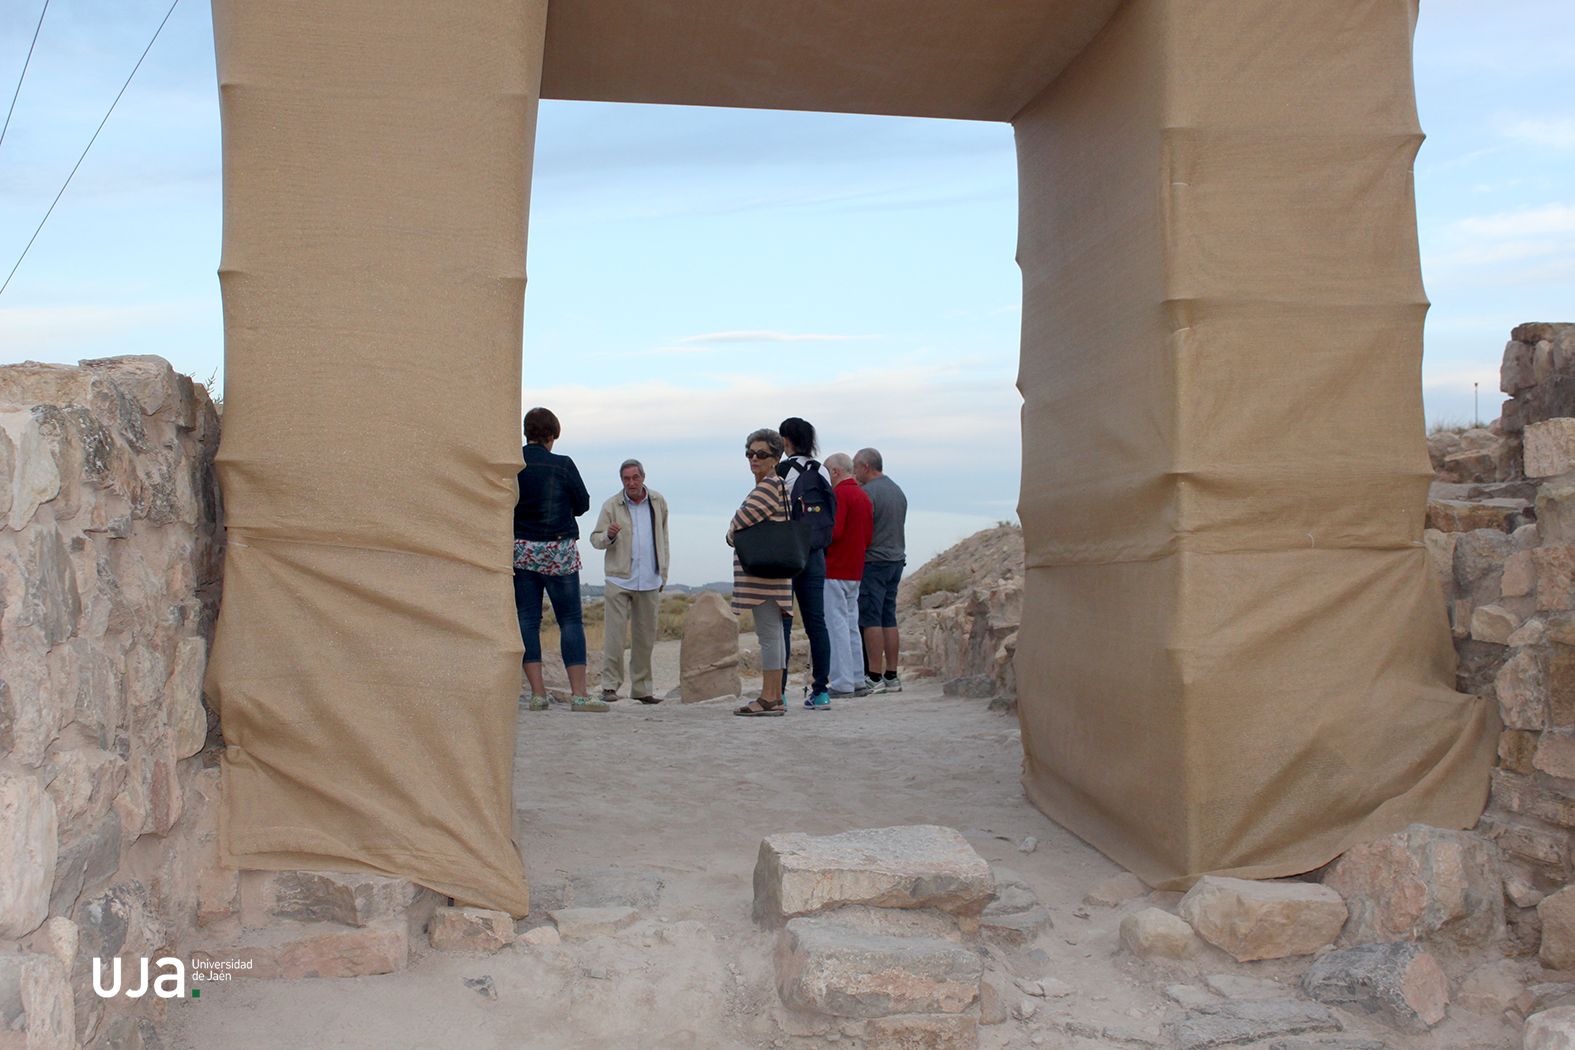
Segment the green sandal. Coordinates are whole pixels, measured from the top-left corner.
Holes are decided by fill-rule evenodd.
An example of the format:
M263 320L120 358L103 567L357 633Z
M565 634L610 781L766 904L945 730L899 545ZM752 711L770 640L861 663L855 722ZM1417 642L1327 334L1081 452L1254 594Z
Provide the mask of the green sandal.
M526 708L530 711L544 711L548 710L550 703L549 698L545 696L531 695L528 699Z
M610 710L610 706L604 701L586 696L576 696L571 698L570 706L572 711L579 712L606 712Z

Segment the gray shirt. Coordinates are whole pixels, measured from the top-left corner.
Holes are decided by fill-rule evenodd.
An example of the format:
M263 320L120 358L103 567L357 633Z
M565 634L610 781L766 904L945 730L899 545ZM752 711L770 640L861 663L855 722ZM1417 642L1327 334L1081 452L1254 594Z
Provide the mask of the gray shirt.
M905 519L907 511L906 497L898 485L882 474L862 486L863 492L870 498L873 509L873 535L865 554L865 562L905 562Z

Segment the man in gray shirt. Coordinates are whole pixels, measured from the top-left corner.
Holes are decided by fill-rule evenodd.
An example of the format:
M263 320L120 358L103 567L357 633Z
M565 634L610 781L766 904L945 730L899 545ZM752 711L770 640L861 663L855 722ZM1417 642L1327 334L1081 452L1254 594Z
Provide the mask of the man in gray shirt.
M905 561L905 522L908 502L900 487L884 475L882 456L875 448L864 448L855 454L853 464L855 478L871 501L873 512L873 535L865 554L864 570L859 592L859 620L863 640L867 674L872 692L901 692L902 686L897 670L900 647L896 613L897 591Z

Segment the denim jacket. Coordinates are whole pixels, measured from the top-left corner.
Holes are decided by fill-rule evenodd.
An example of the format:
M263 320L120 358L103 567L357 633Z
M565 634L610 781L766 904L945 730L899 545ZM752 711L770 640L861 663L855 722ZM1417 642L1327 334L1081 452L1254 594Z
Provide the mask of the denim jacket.
M518 475L519 497L514 516L514 535L516 539L543 541L579 537L579 529L574 519L586 513L590 504L590 497L576 466L570 457L553 453L538 445L525 445L522 450L524 465Z

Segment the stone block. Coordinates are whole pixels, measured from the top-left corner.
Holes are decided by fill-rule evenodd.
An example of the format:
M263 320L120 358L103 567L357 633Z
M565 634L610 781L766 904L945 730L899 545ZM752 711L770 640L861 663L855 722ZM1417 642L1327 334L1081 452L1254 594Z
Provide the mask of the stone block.
M860 933L824 918L793 918L785 925L779 939L776 960L777 985L783 1001L792 1007L831 1016L871 1018L903 1014L958 1014L970 1009L978 999L983 962L975 952L953 942L937 938L884 936Z
M243 923L249 928L265 927L277 919L305 922L330 922L353 927L367 926L381 919L404 915L424 890L408 879L370 874L304 871L245 872L240 876Z
M1429 563L1438 579L1446 597L1452 597L1454 550L1457 534L1429 528L1424 530L1424 545L1428 555Z
M38 928L48 916L51 891L55 878L58 847L58 834L54 803L36 777L0 771L0 938L18 939Z
M1494 677L1494 692L1498 700L1502 723L1508 728L1527 730L1541 730L1547 727L1549 719L1548 698L1546 692L1545 656L1534 649L1522 649L1513 653Z
M1506 534L1528 521L1531 504L1524 500L1505 498L1480 500L1428 499L1425 526L1447 532L1462 533L1480 530L1495 530Z
M1459 595L1474 604L1487 604L1499 600L1503 565L1516 548L1510 536L1500 530L1482 529L1460 533L1455 542L1454 579Z
M562 942L562 937L554 926L539 926L525 931L517 937L516 942L534 947L555 946Z
M1522 774L1530 774L1533 769L1533 761L1539 734L1522 730L1504 730L1500 735L1497 751L1501 767Z
M1449 982L1437 960L1415 941L1384 944L1364 944L1327 953L1313 961L1302 981L1303 992L1318 1002L1373 1016L1404 1031L1425 1032L1444 1018L1449 1000Z
M1179 912L1198 934L1242 962L1312 954L1333 941L1347 921L1347 907L1338 892L1326 886L1300 881L1260 881L1210 876L1201 877L1181 901Z
M680 695L686 704L726 696L738 696L741 692L738 618L731 612L727 600L715 592L705 591L698 595L685 615L680 653Z
M1545 545L1560 545L1575 544L1575 477L1561 477L1545 482L1538 490L1535 503L1537 525L1541 542Z
M1541 611L1556 612L1575 608L1575 545L1568 544L1544 545L1528 552L1534 566L1536 581L1536 608Z
M1340 1023L1329 1010L1317 1004L1288 999L1233 1001L1197 1007L1181 1020L1166 1024L1163 1028L1165 1034L1179 1050L1207 1050L1214 1047L1259 1042L1280 1036L1312 1032L1331 1032L1340 1030Z
M993 940L1010 945L1025 944L1041 931L1053 925L1051 916L1032 889L1020 875L1003 867L994 867L992 871L995 881L995 896L985 908L979 919L981 932Z
M610 936L632 924L639 918L638 913L633 907L558 908L548 913L563 940L587 940L595 937Z
M1521 623L1521 618L1499 605L1491 604L1474 608L1470 623L1470 635L1474 640L1501 645L1507 644L1508 638Z
M1535 768L1552 776L1575 781L1575 734L1553 731L1541 733L1534 760Z
M1546 641L1547 634L1545 622L1539 617L1534 617L1525 622L1510 635L1506 644L1511 647L1523 647L1540 645Z
M1539 957L1545 967L1556 970L1575 970L1575 886L1568 886L1544 898L1537 907L1542 927L1542 939Z
M1445 455L1440 473L1454 478L1457 482L1468 483L1491 482L1497 478L1498 468L1498 458L1495 449L1483 448L1479 449L1466 449Z
M1562 874L1566 870L1569 839L1568 831L1557 831L1520 821L1503 819L1497 816L1486 815L1479 821L1478 829L1498 845L1504 853Z
M75 997L68 967L49 954L0 954L0 1047L20 1050L77 1050Z
M1124 916L1119 927L1119 936L1124 946L1136 956L1143 959L1181 960L1190 958L1203 950L1203 944L1187 921L1158 908L1148 907Z
M469 907L437 907L429 923L428 930L431 947L444 951L479 952L496 952L515 940L513 917L504 912Z
M1524 471L1527 477L1535 478L1550 477L1575 472L1575 418L1562 417L1529 424L1523 431L1523 449Z
M1575 1006L1562 1006L1536 1013L1527 1018L1522 1036L1522 1050L1575 1050Z
M1515 550L1505 559L1500 582L1500 595L1505 598L1531 595L1535 586L1535 573L1531 550Z
M866 1045L883 1050L975 1050L978 1045L978 1021L971 1016L945 1016L915 1015L871 1019L865 1026Z
M1502 866L1496 847L1475 833L1414 824L1400 832L1356 846L1340 857L1326 872L1322 883L1342 896L1351 916L1341 935L1341 944L1357 944L1442 937L1462 946L1485 946L1503 932Z
M773 835L762 842L754 874L754 918L762 924L777 925L788 919L850 904L897 908L931 908L960 916L977 917L993 897L994 887L990 867L958 831L932 824L851 831L819 838L797 833Z
M979 1020L982 1025L993 1025L1002 1024L1010 1019L1010 1004L1013 996L1012 985L1004 976L998 973L986 973L980 982Z

